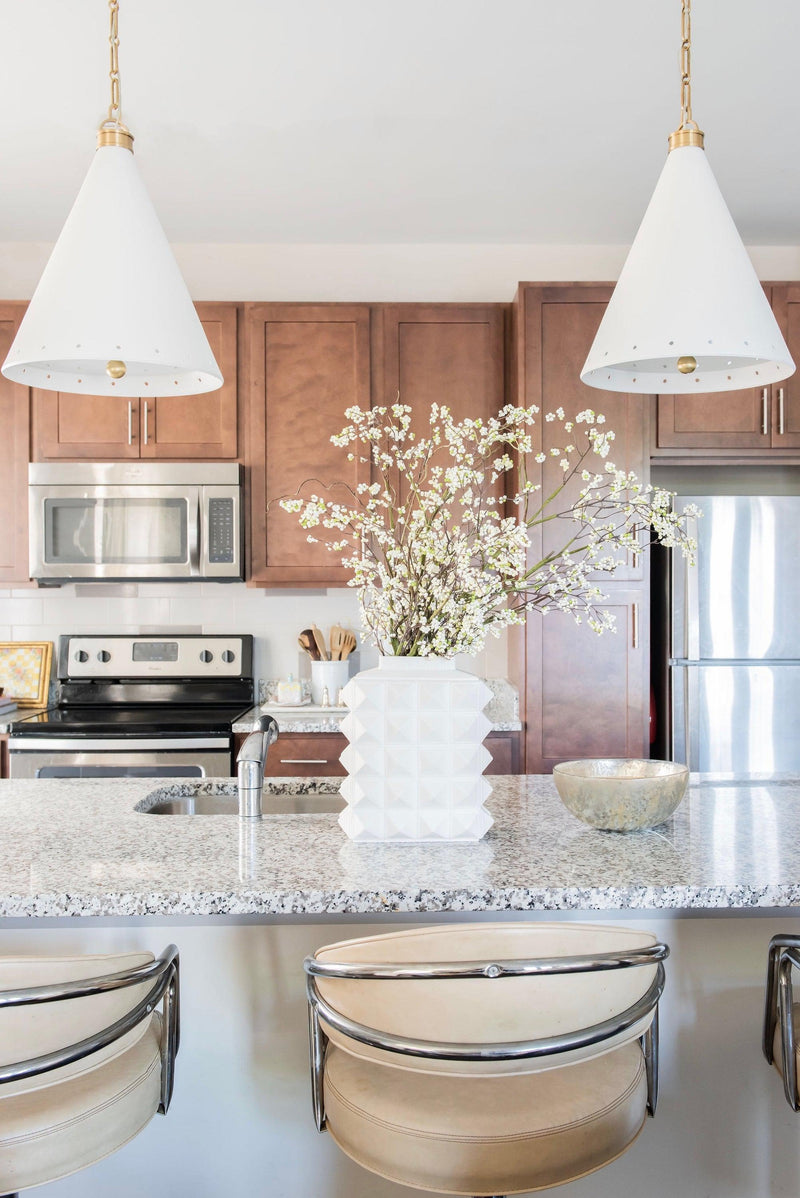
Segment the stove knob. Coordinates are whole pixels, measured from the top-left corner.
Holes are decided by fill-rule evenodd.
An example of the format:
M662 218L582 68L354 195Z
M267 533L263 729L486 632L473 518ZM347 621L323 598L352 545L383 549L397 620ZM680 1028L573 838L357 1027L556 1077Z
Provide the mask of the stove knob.
M199 656L202 663L210 663L213 659L213 653L206 649L205 649L200 652Z
M221 654L223 662L228 663L232 663L235 659L235 655L233 651L229 650L226 650Z
M97 659L101 662L105 663L109 661L111 657L110 651L105 650L100 650L97 655Z
M75 656L76 660L82 663L88 662L89 655L87 651L81 649L76 652Z

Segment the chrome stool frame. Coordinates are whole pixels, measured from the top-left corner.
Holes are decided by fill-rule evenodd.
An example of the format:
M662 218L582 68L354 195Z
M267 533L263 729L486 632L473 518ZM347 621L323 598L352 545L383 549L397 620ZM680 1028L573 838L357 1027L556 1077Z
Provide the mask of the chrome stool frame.
M158 1114L167 1114L173 1093L175 1062L180 1042L179 1009L179 954L176 945L169 945L153 963L126 970L76 981L12 990L0 991L0 1009L33 1005L56 1001L87 997L152 981L151 989L132 1010L109 1026L80 1041L44 1055L0 1067L0 1085L44 1074L81 1060L117 1041L151 1015L159 1003L163 1001L163 1026L161 1048L161 1088ZM19 1198L15 1193L4 1198Z
M772 937L769 948L762 1046L764 1056L770 1065L775 1064L773 1047L776 1028L779 1020L781 1028L781 1071L786 1099L794 1112L800 1111L796 1049L793 1022L793 996L792 973L794 968L800 969L800 935L779 934Z
M326 963L309 956L304 962L307 984L313 1111L318 1132L325 1131L324 1073L327 1038L320 1025L320 1016L338 1031L368 1046L409 1056L458 1061L498 1061L534 1058L592 1046L619 1034L653 1012L653 1021L640 1039L645 1060L648 1116L655 1115L658 1092L658 1004L665 982L664 960L669 956L669 947L660 943L631 952L620 951L597 954L521 960L434 962L425 965L333 962ZM334 1010L319 992L315 978L362 980L390 980L486 979L596 972L648 965L659 964L653 983L639 1000L620 1014L590 1026L556 1036L532 1040L486 1044L438 1042L393 1035L356 1022Z

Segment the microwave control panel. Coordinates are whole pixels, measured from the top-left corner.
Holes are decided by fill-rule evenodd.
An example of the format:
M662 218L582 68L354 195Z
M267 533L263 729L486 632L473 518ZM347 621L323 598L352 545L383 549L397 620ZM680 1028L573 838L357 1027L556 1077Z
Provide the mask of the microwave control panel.
M235 559L235 533L234 502L232 498L222 497L211 497L208 501L208 560L216 564L233 563Z

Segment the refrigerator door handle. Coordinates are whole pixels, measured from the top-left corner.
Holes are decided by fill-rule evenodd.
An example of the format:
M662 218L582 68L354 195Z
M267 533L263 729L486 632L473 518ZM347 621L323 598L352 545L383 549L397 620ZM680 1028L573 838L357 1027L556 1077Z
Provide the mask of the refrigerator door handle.
M685 622L684 633L685 657L689 660L700 660L700 619L698 573L698 565L685 560L684 565L684 618ZM691 517L687 525L689 534L697 541L697 518Z

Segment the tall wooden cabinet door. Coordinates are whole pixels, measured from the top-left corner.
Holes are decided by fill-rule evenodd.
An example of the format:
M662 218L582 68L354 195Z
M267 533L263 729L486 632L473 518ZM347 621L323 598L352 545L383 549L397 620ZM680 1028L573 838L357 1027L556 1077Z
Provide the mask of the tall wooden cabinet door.
M59 460L122 460L139 457L139 400L113 396L100 396L33 390L33 461Z
M237 427L237 305L200 303L195 306L224 380L222 387L214 391L190 395L141 398L141 458L156 458L200 460L209 459L236 459L238 450Z
M616 631L599 635L566 614L529 612L525 627L510 634L510 673L520 688L524 722L525 770L529 773L548 772L557 761L586 756L640 756L648 750L649 690L648 634L649 618L649 576L641 555L629 557L613 576L598 574L598 584L608 598L601 606L615 615ZM646 453L649 407L645 397L619 395L586 387L578 378L612 289L596 285L529 286L520 289L513 325L515 329L514 379L517 402L540 407L537 435L548 456L542 468L530 463L531 480L541 483L543 495L552 494L563 477L558 457L548 455L551 448L563 449L564 430L560 420L548 422L545 415L562 407L567 419L588 408L606 416L605 427L616 434L608 459L647 481L649 465ZM571 527L566 518L553 520L532 531L531 563L563 547ZM575 481L549 507L550 512L566 511L582 483ZM588 459L600 467L600 458Z
M649 757L649 636L647 624L647 593L611 583L607 589L608 601L602 605L615 616L615 631L598 635L584 623L578 626L567 613L528 614L526 677L526 773L548 773L558 761L589 757Z
M329 551L321 543L311 544L296 515L284 512L279 505L280 498L315 494L350 504L353 490L368 473L358 460L348 461L346 451L331 444L331 437L346 425L345 409L355 404L366 410L370 407L371 313L367 305L248 304L245 311L249 393L249 443L252 541L250 581L266 585L345 586L351 574L341 565L340 555Z
M28 554L28 489L29 433L29 389L0 376L0 438L3 466L0 470L0 579L3 583L27 581L29 577ZM10 348L23 314L25 304L0 304L0 361L4 360Z
M797 370L792 376L772 386L772 450L797 450L800 446L800 378ZM772 287L773 309L794 361L800 366L800 284L785 284Z
M382 404L403 403L413 407L412 426L420 436L428 429L431 403L449 406L456 419L486 417L497 413L504 403L504 304L460 305L443 303L386 305L381 311L382 345L382 365L380 389L375 401Z

